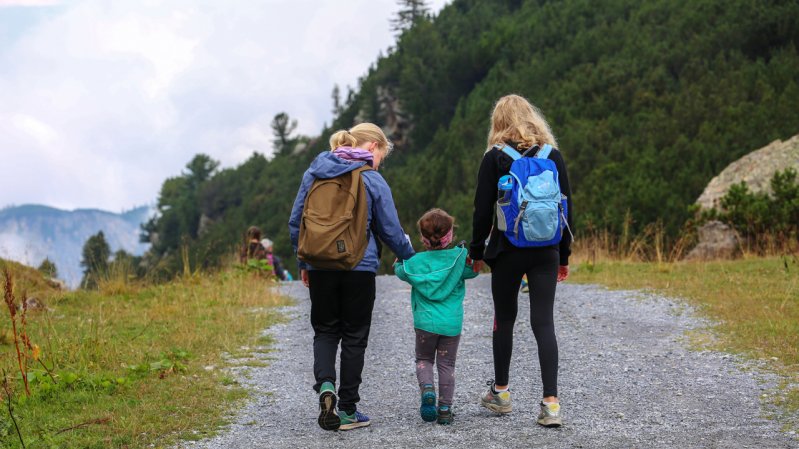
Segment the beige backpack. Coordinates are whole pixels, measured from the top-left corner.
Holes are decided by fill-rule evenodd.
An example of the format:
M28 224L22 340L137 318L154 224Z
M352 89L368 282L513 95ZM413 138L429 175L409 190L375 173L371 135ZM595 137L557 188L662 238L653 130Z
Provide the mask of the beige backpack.
M330 179L315 179L306 197L300 228L297 254L298 259L316 268L334 270L353 270L363 258L368 244L367 221L367 197L361 173L372 169L367 164L352 171Z

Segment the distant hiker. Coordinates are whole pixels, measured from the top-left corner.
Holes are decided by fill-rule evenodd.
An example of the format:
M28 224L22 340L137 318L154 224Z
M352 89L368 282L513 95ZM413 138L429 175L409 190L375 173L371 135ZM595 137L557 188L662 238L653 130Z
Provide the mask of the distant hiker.
M281 259L273 253L273 248L274 244L270 239L266 238L261 240L261 244L264 248L266 253L266 260L268 260L273 269L274 274L279 280L284 281L290 280L290 275L283 267Z
M482 405L497 413L511 413L509 373L513 340L513 329L517 314L519 288L522 278L526 273L529 284L531 323L537 344L544 394L537 423L550 428L562 425L557 389L558 349L554 326L553 311L556 284L568 277L568 260L570 253L572 212L569 182L565 164L549 126L541 113L522 96L508 95L499 99L493 111L487 149L480 166L474 203L473 232L470 254L478 270L484 260L492 268L492 293L494 305L493 344L495 379L480 400ZM484 241L490 235L487 247Z
M420 414L423 420L429 422L436 421L440 424L451 424L453 419L452 407L455 384L455 365L464 315L465 280L478 276L468 259L468 251L461 245L448 249L453 240L454 218L441 209L431 209L422 216L417 223L422 241L427 251L418 254L410 260L395 263L394 268L397 276L412 286L411 300L416 338L415 352L416 358L416 372L421 394ZM433 368L434 362L438 368L439 382L438 408L436 408L436 393L433 385L434 375Z
M240 252L240 262L244 264L250 259L261 260L266 259L267 255L265 249L261 243L261 230L255 226L250 226L246 233L246 240Z
M401 227L390 189L377 170L392 148L383 131L374 124L362 123L349 130L338 131L330 137L330 151L319 154L304 175L294 204L289 223L291 241L300 262L301 280L309 288L312 305L310 318L314 333L314 390L319 393L320 414L317 421L324 430L347 430L370 425L369 418L355 409L360 399L358 394L375 298L375 276L379 265L381 246L378 237L401 259L410 259L415 253ZM337 398L335 389L336 373L335 365L339 342L341 346L340 385Z

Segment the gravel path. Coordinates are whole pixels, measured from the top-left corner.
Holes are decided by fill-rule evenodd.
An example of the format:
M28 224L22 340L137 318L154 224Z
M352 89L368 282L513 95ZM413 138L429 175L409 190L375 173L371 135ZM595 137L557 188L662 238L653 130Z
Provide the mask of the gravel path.
M758 399L775 381L726 353L687 350L685 331L705 325L685 304L639 292L610 291L594 286L561 284L556 297L556 323L560 349L559 390L565 425L558 429L544 429L534 423L541 387L535 343L529 324L529 306L526 296L520 301L511 374L514 413L498 417L477 405L477 398L493 375L491 348L492 311L489 276L484 275L467 282L466 315L457 365L454 426L443 426L422 422L418 414L418 393L414 371L412 318L409 308L410 287L393 277L377 277L377 295L359 408L372 418L372 427L345 432L325 432L316 425L317 399L313 391L312 358L308 292L300 283L287 284L283 292L297 299L297 305L284 309L291 320L268 330L278 340L270 367L251 369L241 382L255 391L254 398L239 414L235 423L211 440L184 443L184 447L220 448L441 447L539 447L778 448L799 447L796 437L780 432L778 423L765 419Z

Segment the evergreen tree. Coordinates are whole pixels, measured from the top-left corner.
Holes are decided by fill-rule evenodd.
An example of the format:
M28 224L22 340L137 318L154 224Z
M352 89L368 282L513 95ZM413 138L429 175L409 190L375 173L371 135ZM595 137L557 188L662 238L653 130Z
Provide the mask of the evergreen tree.
M102 231L97 234L92 236L86 241L83 247L81 265L84 269L83 273L84 275L81 284L83 288L96 288L98 277L108 272L108 265L111 252L110 248Z
M298 124L296 120L291 120L288 114L284 112L282 112L275 115L271 124L274 137L273 143L276 154L285 154L290 153L294 146L296 139L292 137L292 133L296 130Z
M58 272L55 263L48 258L45 258L40 265L38 269L42 274L50 278L54 279L58 277Z
M335 84L331 95L333 104L332 112L334 119L340 114L343 108L341 101L341 94L339 86Z
M401 7L400 8L395 18L391 20L392 31L396 32L398 35L413 27L417 21L420 19L429 17L429 13L430 9L425 0L398 0L397 4Z

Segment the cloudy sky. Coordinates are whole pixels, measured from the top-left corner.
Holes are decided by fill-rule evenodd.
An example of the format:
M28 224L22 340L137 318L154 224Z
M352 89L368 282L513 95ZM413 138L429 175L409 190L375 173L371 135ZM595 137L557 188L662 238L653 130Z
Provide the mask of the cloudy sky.
M205 152L229 167L244 161L252 152L270 153L272 136L269 124L275 114L284 110L299 121L299 132L315 135L330 118L332 86L353 86L377 56L394 42L389 21L398 8L395 0L206 0L0 0L0 206L38 203L66 209L95 208L117 211L154 202L163 179L178 174L195 153ZM428 2L437 12L448 0L433 0Z

